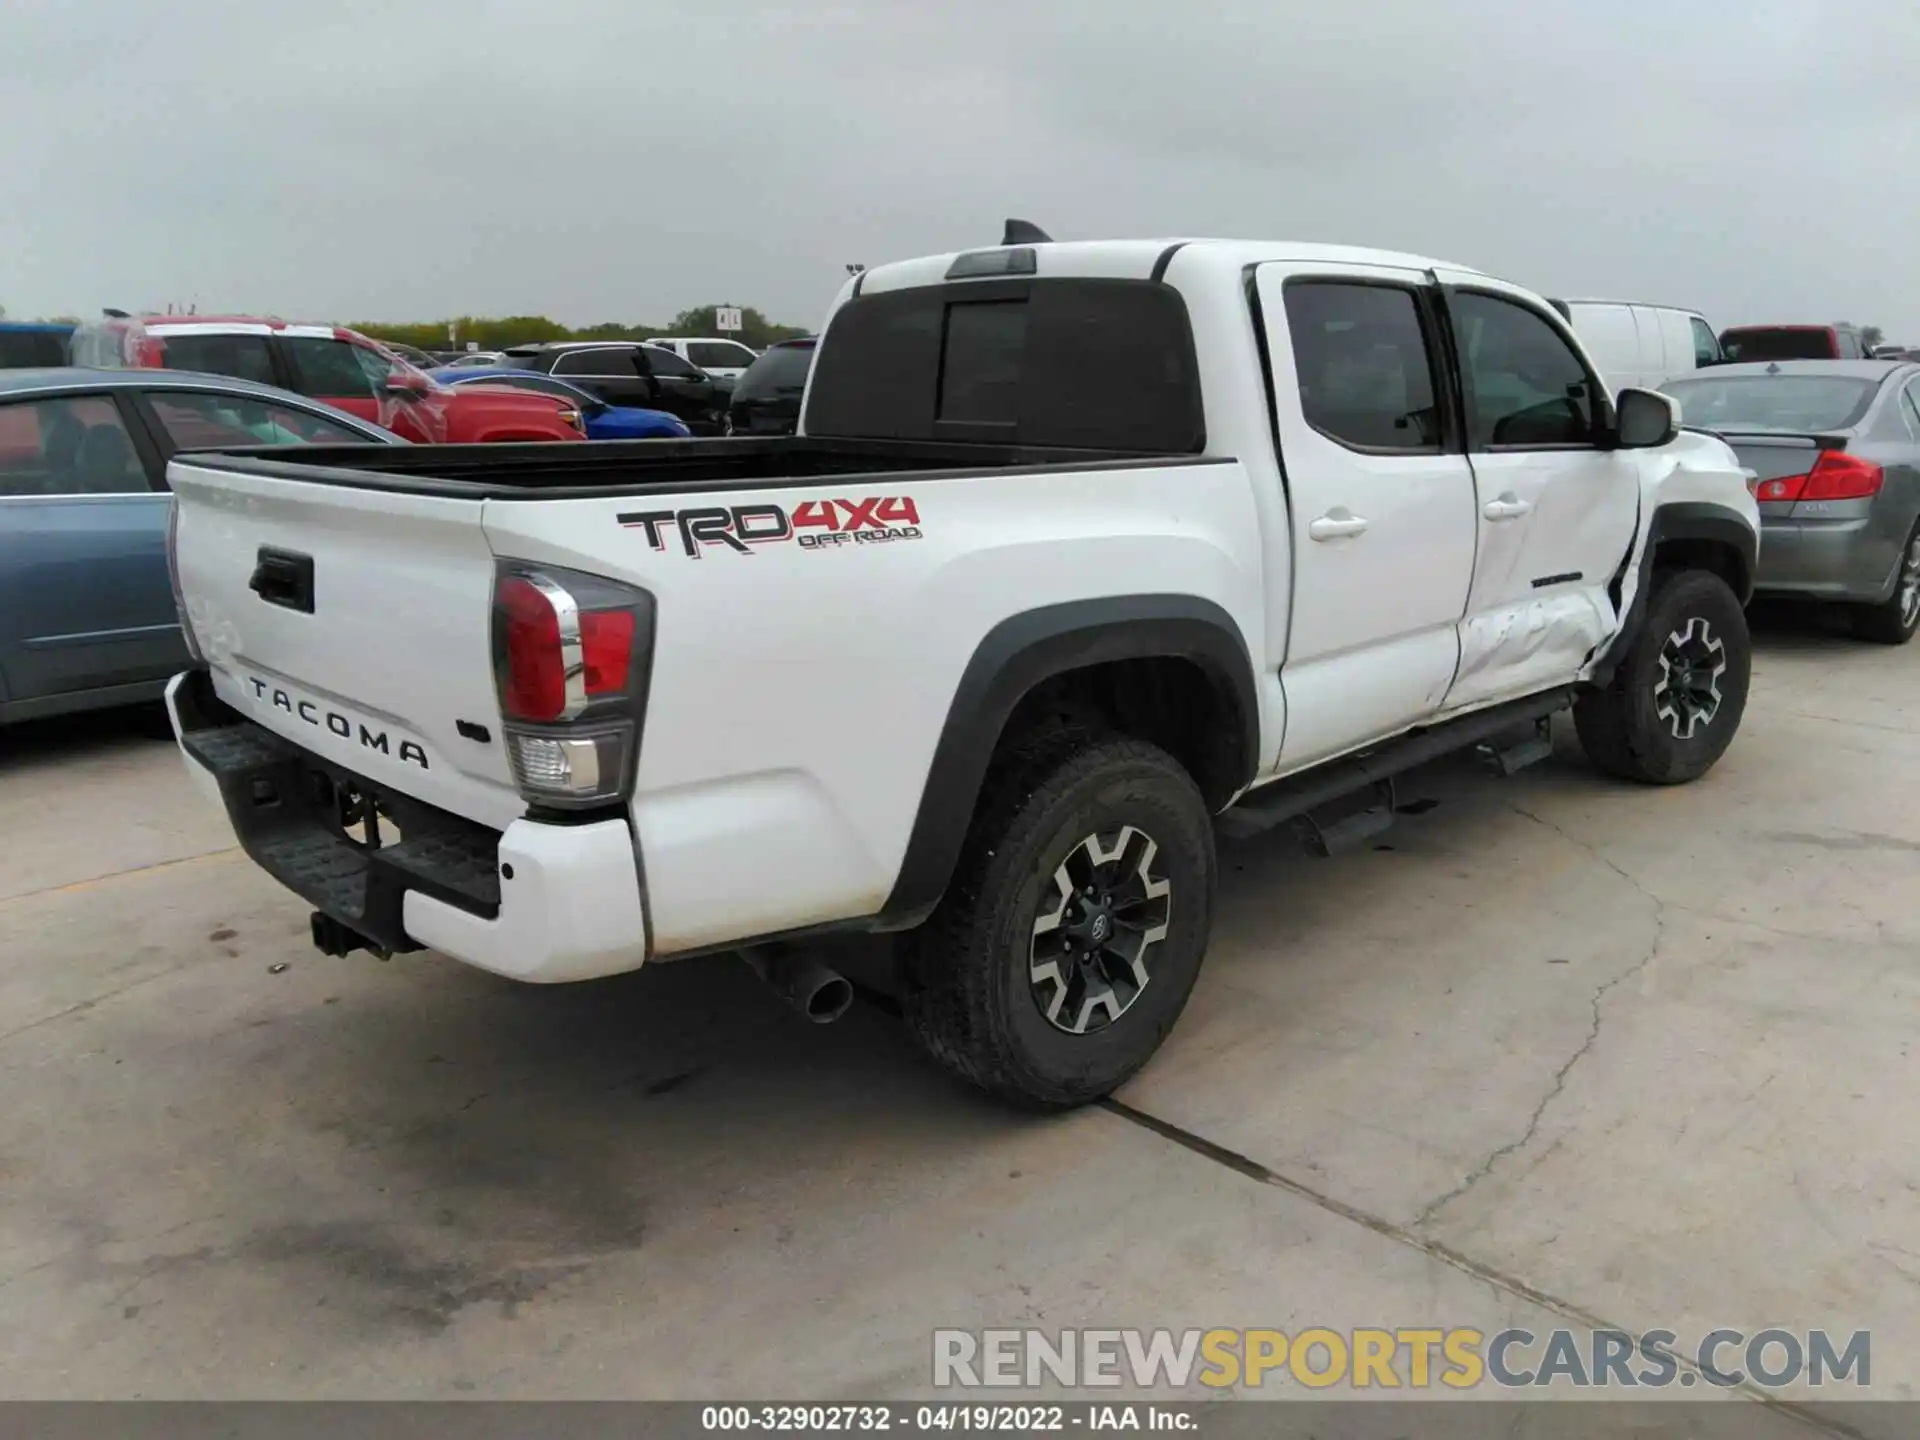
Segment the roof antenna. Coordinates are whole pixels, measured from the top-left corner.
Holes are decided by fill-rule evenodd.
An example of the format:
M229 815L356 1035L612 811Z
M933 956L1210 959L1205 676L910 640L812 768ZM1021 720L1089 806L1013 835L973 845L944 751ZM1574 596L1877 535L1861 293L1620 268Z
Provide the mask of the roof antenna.
M1052 237L1031 222L1016 218L1008 218L1005 222L1004 234L1000 244L1006 246L1051 243Z

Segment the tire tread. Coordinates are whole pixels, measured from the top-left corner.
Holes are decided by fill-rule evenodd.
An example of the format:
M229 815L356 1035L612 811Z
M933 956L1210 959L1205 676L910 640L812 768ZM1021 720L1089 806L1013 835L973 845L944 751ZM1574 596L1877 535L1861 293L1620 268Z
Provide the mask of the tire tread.
M1171 755L1147 742L1076 728L1046 730L1015 742L996 757L946 894L924 925L902 936L898 948L903 1016L914 1039L938 1064L967 1083L1023 1108L1051 1110L1083 1104L1113 1087L1078 1084L1038 1074L1022 1062L996 1000L995 913L1004 886L1023 884L1025 870L1009 871L1047 839L1049 816L1061 801L1102 774L1129 770L1177 779L1188 791L1199 816L1207 815L1197 788ZM1146 1039L1143 1055L1150 1055L1170 1031L1183 1006L1176 1005ZM1211 823L1205 824L1207 874L1212 875Z

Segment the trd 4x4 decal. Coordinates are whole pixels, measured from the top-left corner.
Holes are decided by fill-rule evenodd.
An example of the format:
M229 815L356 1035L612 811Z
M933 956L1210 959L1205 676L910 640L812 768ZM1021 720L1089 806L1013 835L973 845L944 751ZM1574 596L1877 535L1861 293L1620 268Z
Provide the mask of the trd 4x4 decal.
M746 555L757 545L795 543L804 549L825 549L923 538L916 503L911 496L879 496L860 499L804 500L790 510L772 503L621 513L616 517L622 526L644 529L652 549L665 551L669 535L677 532L684 554L698 559L707 546L722 546Z

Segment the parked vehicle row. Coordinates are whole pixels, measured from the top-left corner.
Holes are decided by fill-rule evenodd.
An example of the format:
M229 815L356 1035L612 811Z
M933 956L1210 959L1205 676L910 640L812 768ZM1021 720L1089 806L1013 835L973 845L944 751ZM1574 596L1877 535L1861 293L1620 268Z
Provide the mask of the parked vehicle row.
M594 394L609 404L666 411L679 417L694 434L716 434L722 429L724 397L711 376L673 351L642 342L585 342L571 341L510 347L503 355L502 367L554 375Z
M167 368L242 378L316 398L417 442L480 443L582 440L585 433L581 413L565 399L497 388L449 389L363 335L340 327L299 325L255 317L167 316L111 319L80 326L70 344L75 364L98 367Z
M1769 593L1845 603L1862 638L1905 645L1920 625L1920 365L1904 360L1770 360L1765 363L1731 364L1666 386L1688 422L1726 438L1750 474L1763 529L1756 589Z
M1484 746L1505 771L1545 757L1547 718L1566 710L1599 769L1647 784L1685 783L1713 767L1739 728L1750 677L1744 602L1755 576L1760 518L1737 454L1717 436L1681 428L1670 396L1607 384L1563 317L1538 296L1481 272L1396 253L1279 242L1047 242L1041 239L865 269L845 285L816 344L797 435L579 447L334 447L176 459L174 568L197 664L168 688L188 767L222 801L248 854L312 906L314 941L328 952L435 950L522 981L570 981L745 946L760 974L814 1019L845 1007L847 983L782 939L831 929L898 932L901 1002L910 1032L953 1074L1018 1104L1059 1108L1106 1094L1146 1061L1181 1015L1208 941L1217 869L1213 836L1306 821L1328 850L1375 833L1393 819L1393 775L1448 751ZM545 369L580 347L541 347Z
M170 503L164 478L166 462L181 453L271 446L399 443L394 435L347 413L247 381L148 369L92 370L61 368L0 371L0 723L158 698L167 680L188 662L165 558Z
M606 440L685 437L691 433L685 422L671 412L609 404L585 389L551 374L510 368L491 367L439 372L438 377L446 385L464 387L476 384L534 391L560 397L578 408L584 419L587 439Z

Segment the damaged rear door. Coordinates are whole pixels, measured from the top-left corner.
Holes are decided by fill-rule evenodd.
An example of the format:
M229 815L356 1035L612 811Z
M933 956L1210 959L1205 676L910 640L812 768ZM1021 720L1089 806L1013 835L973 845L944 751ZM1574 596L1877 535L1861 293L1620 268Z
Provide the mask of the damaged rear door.
M1460 663L1445 705L1450 710L1540 691L1573 680L1592 653L1613 635L1619 620L1608 588L1635 536L1639 516L1640 472L1634 452L1604 448L1610 412L1607 390L1560 320L1523 292L1482 276L1439 271L1464 403L1468 459L1474 474L1478 534L1472 582L1460 633Z

